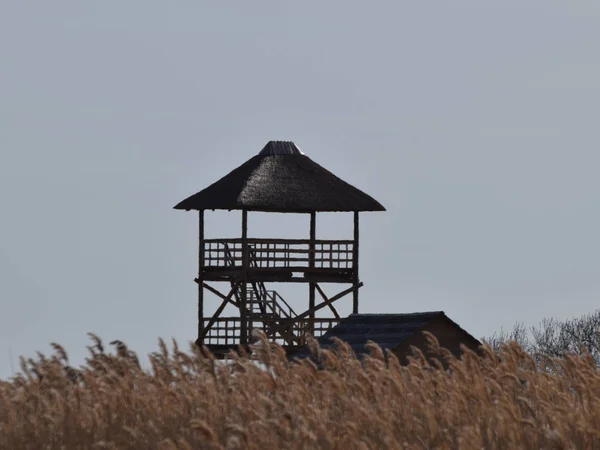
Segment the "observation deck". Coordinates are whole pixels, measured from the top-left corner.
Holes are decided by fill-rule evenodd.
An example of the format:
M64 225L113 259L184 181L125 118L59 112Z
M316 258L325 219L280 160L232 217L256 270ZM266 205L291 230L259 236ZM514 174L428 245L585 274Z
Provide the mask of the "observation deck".
M298 239L247 239L249 265L247 269L248 280L265 282L310 282L349 283L355 278L355 243L351 240L317 240L313 241ZM244 276L243 239L204 239L201 251L202 259L201 264L204 281L228 281L233 277Z

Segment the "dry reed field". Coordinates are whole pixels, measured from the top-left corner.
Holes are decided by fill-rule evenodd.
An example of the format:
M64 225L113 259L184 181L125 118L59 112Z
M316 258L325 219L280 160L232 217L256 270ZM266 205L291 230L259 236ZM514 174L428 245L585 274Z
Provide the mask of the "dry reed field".
M590 357L570 356L540 364L515 344L508 345L497 355L487 347L481 356L469 352L459 361L438 349L440 361L446 361L446 367L417 353L408 366L401 366L393 356L385 360L383 352L373 345L371 355L359 361L341 342L336 352L322 350L311 343L319 362L288 362L279 346L260 347L257 357L262 367L246 355L236 356L230 365L224 365L194 349L189 352L180 351L175 342L170 350L161 340L160 351L150 356L150 368L142 371L136 357L119 341L115 353L105 351L100 340L92 336L95 341L85 367L70 369L64 349L54 344L55 354L21 362L23 373L9 382L0 382L0 448L10 449L340 449L600 449L600 373Z

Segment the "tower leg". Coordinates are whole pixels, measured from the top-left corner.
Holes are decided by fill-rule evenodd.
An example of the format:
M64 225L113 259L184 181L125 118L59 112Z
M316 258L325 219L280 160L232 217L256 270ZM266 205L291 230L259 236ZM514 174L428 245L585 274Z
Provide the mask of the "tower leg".
M354 280L353 303L353 314L358 314L359 310L359 297L358 299L359 283L359 212L355 210L354 215L354 233L353 256L353 266Z
M309 253L309 267L314 270L315 264L315 251L316 229L316 212L310 212L310 230ZM316 285L313 281L309 285L309 309L311 312L309 316L309 322L307 332L314 336L315 319L315 315L314 311L315 305Z
M199 210L199 241L198 264L198 331L197 345L202 345L202 338L204 327L204 295L203 280L204 252L204 210Z
M240 344L244 346L248 344L248 316L247 312L248 296L247 288L248 280L249 258L249 253L247 237L248 215L247 210L242 210L242 259L243 269L242 278L241 295L239 307L241 320L240 327Z

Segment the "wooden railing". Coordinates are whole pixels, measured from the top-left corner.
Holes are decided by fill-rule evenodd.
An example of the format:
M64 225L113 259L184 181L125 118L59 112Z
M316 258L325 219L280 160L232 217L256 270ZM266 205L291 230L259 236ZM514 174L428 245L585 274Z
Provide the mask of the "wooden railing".
M291 318L297 315L293 309L283 298L280 294L273 290L268 290L264 289L264 285L260 285L258 291L253 289L248 290L248 296L247 309L249 313L256 316L261 315L265 317L272 315L283 318Z
M247 239L250 262L253 268L264 269L282 268L297 269L309 269L311 262L310 240L286 239ZM329 269L352 269L353 263L354 242L350 240L315 240L314 245L314 268ZM242 239L205 239L203 243L204 268L241 267L243 260L243 246Z
M311 334L315 337L320 337L340 322L341 319L331 318L302 319L262 318L259 319L253 318L247 320L247 328L249 334L247 338L247 343L254 343L252 336L252 329L258 329L264 331L272 342L287 346L302 346L306 344L306 337L312 323L314 329ZM214 322L204 338L203 345L213 345L234 346L240 343L241 333L241 317L233 318L218 318ZM208 325L209 320L205 319L205 326Z

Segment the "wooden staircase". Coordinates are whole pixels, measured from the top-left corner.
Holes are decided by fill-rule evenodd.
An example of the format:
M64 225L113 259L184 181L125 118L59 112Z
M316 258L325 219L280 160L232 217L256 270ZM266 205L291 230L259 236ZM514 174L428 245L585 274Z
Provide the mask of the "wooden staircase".
M267 290L263 281L248 280L248 283L251 288L246 290L246 311L248 311L248 321L251 323L261 323L260 329L265 332L270 339L275 339L278 334L289 345L298 345L303 338L301 328L294 322L297 314L289 304L275 290ZM229 246L225 243L225 258L228 266L234 267L235 261L231 254ZM239 305L243 299L242 285L238 283L234 291L234 296ZM257 267L256 261L256 257L253 246L250 244L250 267ZM232 278L231 283L232 290L236 286L236 282Z

